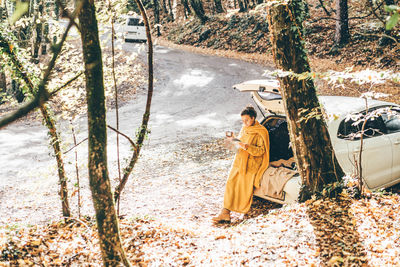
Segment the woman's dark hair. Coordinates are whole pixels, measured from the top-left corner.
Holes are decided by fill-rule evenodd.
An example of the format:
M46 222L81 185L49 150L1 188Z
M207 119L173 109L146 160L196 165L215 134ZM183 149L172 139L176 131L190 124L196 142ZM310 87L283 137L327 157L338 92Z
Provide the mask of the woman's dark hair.
M247 106L246 108L241 111L241 116L247 115L251 117L251 118L255 118L257 117L257 113L255 109L253 109L255 108L251 106Z

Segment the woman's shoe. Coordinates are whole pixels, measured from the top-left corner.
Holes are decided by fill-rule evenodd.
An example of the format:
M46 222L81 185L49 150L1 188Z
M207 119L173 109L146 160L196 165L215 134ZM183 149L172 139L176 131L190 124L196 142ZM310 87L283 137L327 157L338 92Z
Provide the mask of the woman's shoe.
M223 208L220 213L217 217L213 217L212 219L214 223L230 222L231 220L230 215L230 211L227 209Z

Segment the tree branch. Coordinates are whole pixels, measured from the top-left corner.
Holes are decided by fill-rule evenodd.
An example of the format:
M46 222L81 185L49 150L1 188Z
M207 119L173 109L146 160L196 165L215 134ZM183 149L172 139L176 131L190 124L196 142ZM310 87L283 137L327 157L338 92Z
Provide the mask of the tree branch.
M130 161L128 165L124 170L124 175L121 181L115 190L114 197L115 201L119 200L120 195L137 161L144 140L147 133L148 122L150 117L150 113L152 97L153 93L153 46L150 28L151 29L147 14L145 9L141 0L135 0L143 18L146 29L146 33L148 46L148 90L146 106L145 111L143 115L142 124L137 139L137 145L133 153Z
M50 93L51 96L55 95L57 93L61 90L69 85L74 81L80 77L83 73L84 72L81 72L69 80L64 84Z
M76 144L65 152L62 154L67 154L68 153L72 150L78 146L82 143L88 140L88 138L84 138L84 139L80 141L80 142Z
M130 143L134 149L137 149L137 146L131 138L118 130L109 125L107 125L108 128L114 131L118 134L126 138Z

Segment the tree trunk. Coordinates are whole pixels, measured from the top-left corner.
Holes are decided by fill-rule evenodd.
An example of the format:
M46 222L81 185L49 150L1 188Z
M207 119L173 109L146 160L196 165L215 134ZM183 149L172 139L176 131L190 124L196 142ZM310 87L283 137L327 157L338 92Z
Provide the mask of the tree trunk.
M43 25L41 21L43 13L43 4L37 0L36 3L38 6L37 14L35 16L35 31L32 54L33 62L38 63L39 61L39 52L42 41L43 29Z
M190 6L189 5L188 0L181 0L181 2L183 6L185 18L187 19L191 14Z
M166 2L168 0L159 0L161 1L162 11L168 16L169 15L168 12Z
M202 1L200 0L190 0L190 3L192 7L194 12L196 15L200 20L203 25L208 19L208 18L205 14L203 7Z
M20 87L20 85L17 81L13 79L11 83L11 87L12 93L15 98L18 102L18 103L22 103L24 101L25 97L25 96Z
M68 218L71 216L68 199L67 179L64 167L62 152L60 148L60 138L58 134L56 129L55 122L50 114L49 115L48 109L46 104L40 105L40 110L42 114L45 124L48 129L51 140L51 144L53 148L55 155L57 163L60 188L60 192L59 193L62 204L62 213L64 218Z
M323 118L321 110L313 80L311 78L299 79L294 74L279 78L281 86L281 92L287 117L290 138L294 154L296 158L299 173L301 175L304 187L301 192L300 199L304 200L312 194L319 192L323 189L324 185L341 180L344 174L336 158L330 139L326 124ZM288 3L280 3L272 2L268 11L268 17L270 28L272 48L275 63L278 69L285 71L290 71L298 74L310 72L310 67L304 45L304 41L300 35L302 31L301 23L296 23L296 18L293 17L294 11Z
M215 11L218 13L223 13L224 11L221 0L214 0L215 7Z
M89 183L92 194L92 198L95 210L101 251L103 260L105 266L117 266L122 262L126 265L130 266L122 246L119 229L118 220L112 195L110 182L107 165L107 149L106 120L105 96L103 79L102 56L99 39L98 26L95 11L94 1L87 0L83 0L81 10L78 17L80 22L83 56L85 67L87 101L88 111L88 124L89 160L88 164L89 168Z
M7 89L6 76L4 71L2 69L0 72L0 104L3 104L4 102L4 96L6 95Z
M247 10L244 4L243 0L237 0L238 2L239 8L239 12L245 12Z
M174 21L174 17L173 12L171 0L168 0L169 12L169 20L173 22Z
M336 0L336 28L334 40L336 45L343 45L348 43L350 36L349 32L348 17L348 0Z
M154 16L157 33L157 36L159 36L161 35L160 30L160 12L159 1L157 0L153 0Z

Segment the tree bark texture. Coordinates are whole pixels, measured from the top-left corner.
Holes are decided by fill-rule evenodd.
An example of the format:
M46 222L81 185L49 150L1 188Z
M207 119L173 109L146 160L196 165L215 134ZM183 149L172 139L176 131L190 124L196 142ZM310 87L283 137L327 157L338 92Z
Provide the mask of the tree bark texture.
M284 77L279 78L281 86L281 92L285 108L292 147L297 162L298 170L302 178L303 183L303 187L300 198L304 200L312 194L322 191L324 185L340 180L344 174L336 158L330 139L326 123L323 118L314 83L311 78L301 79L297 78L296 74L310 72L310 67L305 49L305 44L300 34L302 26L297 24L292 12L289 4L284 2L275 2L270 4L268 11L268 16L273 54L275 63L278 69L285 71L290 71L294 73Z
M95 210L101 251L103 260L105 266L118 266L122 261L125 265L129 265L124 252L121 241L117 216L111 190L111 186L108 174L107 161L107 149L105 96L103 79L102 56L99 39L97 19L96 19L94 2L90 0L82 0L82 8L79 14L84 62L85 66L86 86L88 112L89 172L89 183L92 194L92 198Z
M64 218L67 218L71 216L68 198L67 179L64 167L63 157L62 156L62 152L60 148L60 138L57 132L55 122L52 117L49 113L47 105L45 104L40 106L40 110L44 119L44 123L48 129L51 140L51 144L53 148L55 155L57 163L58 176L59 176L60 191L59 193L62 205L62 213Z
M348 0L336 0L336 27L334 40L337 45L343 45L347 43L348 43L350 37L349 30L348 8Z
M202 2L201 0L189 0L194 12L196 15L200 20L203 25L208 19L208 18L205 14Z

